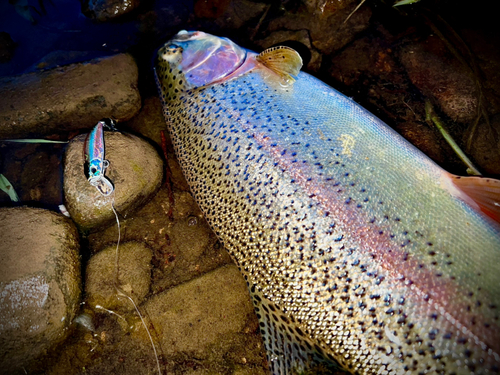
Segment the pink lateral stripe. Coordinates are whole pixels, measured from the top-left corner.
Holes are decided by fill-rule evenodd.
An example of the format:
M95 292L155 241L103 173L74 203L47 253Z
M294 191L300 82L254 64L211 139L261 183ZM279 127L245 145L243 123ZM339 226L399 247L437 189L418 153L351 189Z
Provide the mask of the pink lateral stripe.
M345 214L336 215L336 223L358 244L360 250L371 253L378 264L387 271L391 277L402 284L409 280L413 283L410 287L414 294L410 296L416 304L429 304L438 311L456 328L455 337L465 334L468 339L484 350L489 347L488 354L493 363L500 363L500 326L491 324L487 329L481 316L476 316L470 313L455 314L460 311L467 311L466 305L456 303L452 297L459 294L458 286L450 280L445 280L438 278L429 269L418 269L419 262L410 255L400 251L385 230L383 235L378 234L383 229L375 225L367 227L368 218L359 214L347 205L339 201L334 192L313 174L310 167L303 163L292 163L293 158L289 156L292 152L282 155L283 150L278 147L271 147L272 142L268 135L254 132L251 125L240 123L247 131L251 131L254 138L259 145L270 154L274 161L283 169L311 196L318 202L325 212L341 212ZM473 326L468 324L474 317L477 323Z

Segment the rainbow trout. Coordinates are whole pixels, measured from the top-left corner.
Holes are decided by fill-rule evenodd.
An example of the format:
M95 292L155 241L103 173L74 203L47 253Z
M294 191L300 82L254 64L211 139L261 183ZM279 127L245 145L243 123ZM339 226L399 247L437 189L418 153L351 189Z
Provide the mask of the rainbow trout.
M302 64L299 54L286 47L271 48L258 55L227 40L199 32L181 31L158 51L155 70L167 124L181 165L192 192L210 225L230 253L249 285L273 375L321 371L332 364L356 374L497 374L500 370L500 228L499 223L500 181L475 177L460 177L449 174L362 107L312 76L299 71Z

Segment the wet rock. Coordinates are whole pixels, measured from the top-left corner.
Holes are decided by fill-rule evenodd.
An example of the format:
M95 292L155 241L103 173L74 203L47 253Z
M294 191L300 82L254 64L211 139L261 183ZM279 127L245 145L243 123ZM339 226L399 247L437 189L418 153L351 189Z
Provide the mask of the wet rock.
M246 284L239 271L235 265L229 265L217 269L200 277L159 294L148 300L144 306L159 336L162 340L161 345L165 355L172 355L178 352L187 352L202 353L208 346L217 342L220 336L239 333L245 331L248 314L253 315L253 306L250 300Z
M166 357L174 357L173 362L179 362L179 357L187 355L189 359L195 357L203 363L201 367L208 368L214 373L227 373L227 367L232 368L237 365L262 363L260 337L253 333L257 330L258 325L248 293L247 286L236 265L226 265L200 277L154 296L143 305L161 341L160 345ZM147 338L142 330L134 333L145 342Z
M72 65L47 71L0 79L0 138L32 138L57 133L62 134L83 128L90 129L100 118L111 117L119 121L125 121L133 117L140 110L141 100L137 89L138 71L134 60L130 55L121 54L105 58L92 60L86 63Z
M98 21L105 21L118 18L130 12L136 8L140 5L140 0L83 0L82 3L82 12L87 16Z
M226 250L222 247L209 227L200 210L190 193L174 191L174 205L171 207L167 187L162 187L150 202L129 217L120 220L122 241L139 241L147 245L153 252L153 262L154 268L152 274L154 282L151 290L156 293L193 279L218 267L232 262ZM110 243L116 242L118 234L116 225L112 225L103 231L91 233L89 237L89 246L92 253L96 253Z
M163 163L155 149L147 142L133 135L116 132L105 132L105 157L109 162L109 166L104 173L114 186L114 192L108 196L103 196L95 187L90 185L85 175L84 166L85 162L84 153L85 142L87 135L83 134L74 138L69 145L64 158L64 180L63 184L66 208L77 225L83 230L92 230L115 221L115 216L112 209L112 203L120 215L125 217L144 204L154 195L160 186L163 175Z
M270 21L266 32L304 29L309 32L311 43L315 49L324 54L331 54L341 48L354 39L355 35L368 27L369 22L371 15L370 7L362 6L347 19L357 5L356 1L347 0L345 1L315 1L307 2L307 11L286 12L283 16Z
M213 19L221 17L224 13L229 5L231 1L229 0L196 0L194 4L194 10L196 17L203 18L213 18Z
M45 205L50 205L56 208L62 201L62 181L61 177L62 171L61 161L63 152L64 144L38 144L4 143L0 149L0 168L3 174L7 177L17 193L21 202L40 202ZM10 198L2 193L0 196L0 202L9 202Z
M138 306L149 292L151 281L151 262L152 254L151 250L141 243L137 242L127 242L119 245L118 265L116 264L116 245L112 245L96 254L91 258L87 267L86 280L86 284L87 304L93 308L100 306L110 310L134 310L133 304L125 297L119 297L115 285L115 279L118 266L119 273L118 277L120 289L133 299Z
M464 123L472 122L476 116L478 103L478 93L476 85L469 69L462 65L446 50L446 46L436 37L431 36L423 43L406 46L401 51L401 62L405 67L413 84L420 89L425 96L432 98L436 101L442 111L453 120Z
M154 142L161 147L162 142L161 139L161 131L163 131L168 140L168 143L171 144L166 126L161 102L159 97L156 95L152 97L145 98L143 105L138 115L123 125L124 128L140 135Z
M223 30L240 30L248 26L250 20L257 19L263 15L268 5L262 3L245 0L197 0L194 6L194 11L197 17L209 20L206 27L213 29L214 24Z
M162 147L161 131L165 132L164 133L167 152L167 161L171 174L171 181L173 186L178 189L188 191L189 187L183 175L179 164L174 154L173 146L168 132L166 128L165 120L161 103L158 96L154 96L146 98L139 114L123 125L123 128L140 135L148 139L156 144L159 151Z
M24 207L20 208L0 208L0 231L2 238L0 245L0 366L1 372L11 374L24 373L23 368L27 366L40 355L64 340L69 332L68 327L74 318L79 307L81 292L78 233L73 223L62 215L46 210Z
M500 177L500 113L490 118L489 124L483 121L478 126L471 141L470 153L476 165L480 170L483 173ZM467 144L470 136L470 131L464 133L463 140L463 144Z
M0 32L0 63L4 63L8 62L12 59L15 48L15 44L10 35L6 32Z
M100 56L102 56L102 53L98 51L85 51L63 50L58 50L54 51L51 51L28 69L29 72L33 72L39 70L45 70L53 68L77 63L91 60Z
M238 270L233 264L216 270L150 298L138 306L154 341L163 374L192 374L196 373L219 374L267 374L265 366L265 356L262 343L258 329L259 325L252 308L244 282ZM149 337L141 320L135 312L119 312L120 316L97 308L94 312L95 329L93 337L79 330L82 334L79 345L71 347L71 343L65 344L53 367L44 373L51 374L73 373L85 366L85 374L93 375L106 374L157 374L156 361Z

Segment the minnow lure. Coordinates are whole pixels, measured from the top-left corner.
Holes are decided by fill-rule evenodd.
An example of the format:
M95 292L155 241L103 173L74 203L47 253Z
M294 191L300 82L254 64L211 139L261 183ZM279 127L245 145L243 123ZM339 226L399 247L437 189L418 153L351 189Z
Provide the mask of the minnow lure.
M300 70L302 61L297 53L286 47L271 48L259 54L243 49L226 38L220 38L201 32L180 32L158 51L155 69L167 123L178 159L194 196L208 222L239 267L249 286L273 374L296 374L315 367L316 359L335 364L356 374L441 374L445 375L499 374L500 366L500 181L476 177L461 177L449 174L380 120L346 96Z
M97 190L104 196L110 195L114 190L113 185L109 179L105 177L105 170L109 165L109 161L105 159L104 127L115 129L114 121L110 119L105 119L98 122L89 135L88 142L86 150L86 154L88 162L88 180L91 185L96 187Z

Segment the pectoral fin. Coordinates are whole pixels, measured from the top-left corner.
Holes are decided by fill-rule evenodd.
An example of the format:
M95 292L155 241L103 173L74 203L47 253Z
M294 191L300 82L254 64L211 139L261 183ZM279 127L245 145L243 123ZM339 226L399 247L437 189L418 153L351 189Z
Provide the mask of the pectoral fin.
M294 49L284 46L280 46L276 47L272 47L265 50L256 57L256 60L280 76L286 84L290 84L294 82L295 78L298 74L303 64L302 59L298 53Z
M326 353L326 349L323 349L319 340L315 342L310 338L302 327L300 323L291 316L282 311L278 306L267 298L253 286L250 291L256 313L259 319L260 329L266 350L270 371L272 375L313 374L332 374L338 372L340 366L330 357Z
M459 198L476 207L485 214L500 224L500 180L490 178L478 177L464 177L452 175L450 173L450 178L454 186L459 190L460 194Z

